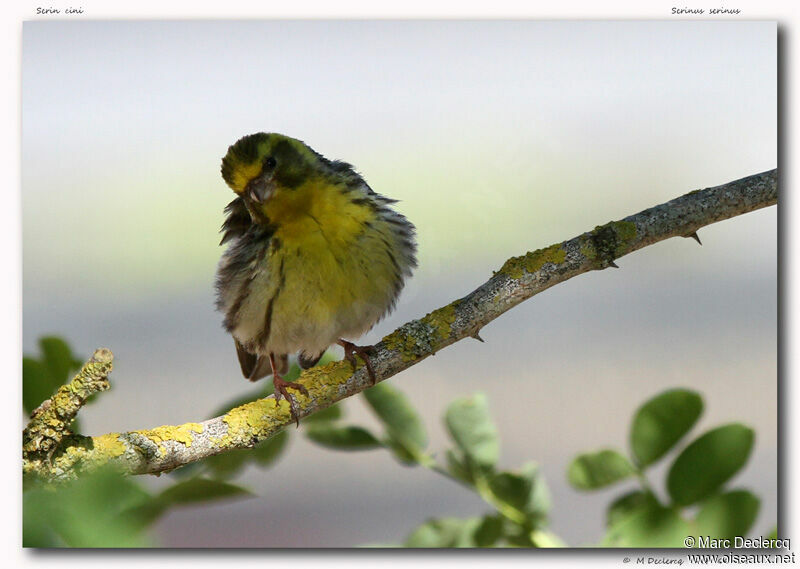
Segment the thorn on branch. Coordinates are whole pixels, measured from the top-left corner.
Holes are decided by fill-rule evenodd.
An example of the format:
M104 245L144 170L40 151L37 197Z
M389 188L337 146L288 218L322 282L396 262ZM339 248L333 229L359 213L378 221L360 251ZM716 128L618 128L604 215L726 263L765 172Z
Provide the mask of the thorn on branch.
M471 337L483 343L485 342L481 336L480 337L479 332L476 331L475 333L471 335Z
M693 238L698 244L702 246L702 243L696 231L683 237L689 238Z

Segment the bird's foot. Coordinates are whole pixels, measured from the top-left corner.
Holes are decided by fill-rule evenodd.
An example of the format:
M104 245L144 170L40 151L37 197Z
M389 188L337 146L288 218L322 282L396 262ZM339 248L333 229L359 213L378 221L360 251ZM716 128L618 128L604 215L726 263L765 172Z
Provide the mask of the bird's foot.
M295 382L288 382L283 380L279 375L275 374L273 377L274 393L276 403L279 402L282 396L286 399L290 406L290 413L297 426L299 427L299 418L297 410L297 403L294 397L288 393L287 389L294 389L308 396L308 392L302 384Z
M337 343L344 348L345 354L345 358L352 364L354 371L357 366L355 355L357 355L362 358L365 363L372 385L375 385L376 381L376 377L368 355L373 351L374 347L372 346L359 346L340 338Z
M269 354L269 360L273 373L273 377L274 393L276 404L280 401L281 395L286 399L290 406L290 413L296 424L299 428L299 416L297 410L297 404L295 399L288 393L287 389L292 388L308 396L308 392L304 386L299 383L293 382L288 382L283 380L276 364L274 354Z

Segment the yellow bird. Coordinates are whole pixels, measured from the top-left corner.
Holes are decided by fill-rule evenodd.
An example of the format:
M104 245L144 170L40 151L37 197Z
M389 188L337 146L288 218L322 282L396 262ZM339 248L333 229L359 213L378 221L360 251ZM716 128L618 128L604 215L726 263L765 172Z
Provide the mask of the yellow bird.
M375 193L349 163L328 160L300 141L277 133L258 133L243 137L230 147L222 161L221 176L237 196L227 207L221 244L230 243L220 261L216 277L217 309L224 313L224 327L233 336L242 373L252 382L272 373L276 400L283 396L289 401L292 417L298 422L296 405L286 388L307 392L301 384L284 381L281 376L288 370L288 355L298 353L298 364L305 369L313 366L332 343L344 346L346 358L355 366L355 353L363 359L373 384L376 378L368 357L369 347L356 346L345 338L359 338L394 307L405 280L416 266L415 226L390 207L397 201Z

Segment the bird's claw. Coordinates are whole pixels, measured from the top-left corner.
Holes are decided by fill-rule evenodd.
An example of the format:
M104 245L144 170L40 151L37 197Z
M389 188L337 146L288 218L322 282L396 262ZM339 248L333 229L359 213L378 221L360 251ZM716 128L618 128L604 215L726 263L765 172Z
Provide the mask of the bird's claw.
M307 390L302 384L295 382L288 382L283 380L278 374L273 376L274 394L276 402L279 402L282 396L286 399L290 406L290 413L292 418L296 423L297 427L299 427L299 417L296 400L287 391L288 388L294 389L307 396L309 395Z
M372 385L375 385L376 381L376 377L371 363L369 357L370 352L372 352L374 348L373 346L359 346L348 341L340 339L337 343L344 348L344 357L352 364L354 371L357 367L356 354L364 361Z

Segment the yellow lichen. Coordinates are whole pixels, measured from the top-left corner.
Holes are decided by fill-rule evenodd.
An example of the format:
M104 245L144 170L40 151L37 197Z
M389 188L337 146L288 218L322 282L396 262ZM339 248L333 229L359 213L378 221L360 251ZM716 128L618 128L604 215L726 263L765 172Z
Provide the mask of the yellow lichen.
M212 439L212 442L222 447L235 445L245 439L251 439L261 433L265 433L273 426L287 421L290 417L289 403L285 399L278 403L272 398L264 398L243 405L230 410L222 419L228 426L227 433L222 437ZM306 396L292 389L292 394L298 401Z
M598 227L583 236L580 251L590 261L599 261L601 265L606 265L628 252L630 244L637 236L637 230L634 222L626 221L614 221Z
M449 337L451 332L451 326L456 317L455 310L460 300L457 300L448 305L432 312L422 319L433 326L437 331L440 339L443 340Z
M222 419L228 424L229 430L250 430L251 428L260 426L268 412L270 408L275 406L275 401L271 399L260 399L235 408L228 412Z
M323 366L315 367L304 371L300 377L301 381L312 394L319 397L324 397L329 391L327 386L344 384L352 375L354 371L352 365L347 361L335 361ZM360 369L364 364L360 359L357 359L358 364L356 369Z
M617 221L619 222L612 222L617 236L617 243L616 252L617 256L620 256L626 253L629 245L637 236L637 230L634 222Z
M94 437L86 437L75 435L68 438L68 442L62 447L64 453L58 453L53 457L52 464L44 468L55 471L61 470L66 471L72 470L76 464L82 463L88 459L91 463L101 465L123 455L127 451L127 446L120 438L120 433L110 433ZM36 466L32 464L27 470L33 472L42 468L42 465Z
M518 279L523 276L524 272L532 273L540 269L547 263L560 264L566 259L566 251L562 248L561 244L556 244L549 247L530 252L525 255L508 259L498 272L505 274L514 279Z
M94 452L104 457L111 458L121 456L126 450L126 445L119 437L119 433L110 433L92 438L94 448Z
M168 440L183 443L186 447L190 447L193 441L194 433L198 433L202 432L203 428L199 423L186 423L186 424L175 426L166 425L147 430L132 431L147 438L157 445L161 454L166 454L166 449L161 443Z
M245 440L261 439L272 434L286 423L292 420L289 403L283 398L278 403L271 397L256 400L232 409L221 418L228 427L227 431L223 436L210 438L210 442L223 448L240 444ZM305 370L297 381L306 387L308 396L297 390L288 388L298 407L307 408L313 400L315 408L327 407L335 401L338 391L330 387L343 384L352 376L354 369L348 361L336 361L323 366ZM357 369L363 366L363 362L359 362Z
M412 351L416 343L414 337L402 333L400 329L382 339L388 350L400 352L404 361L409 361L414 359L415 357Z
M407 323L391 334L384 338L383 342L388 349L399 352L404 361L412 361L420 357L434 353L445 339L450 337L452 325L456 317L456 308L461 300L457 300L452 303L430 313L421 319Z

